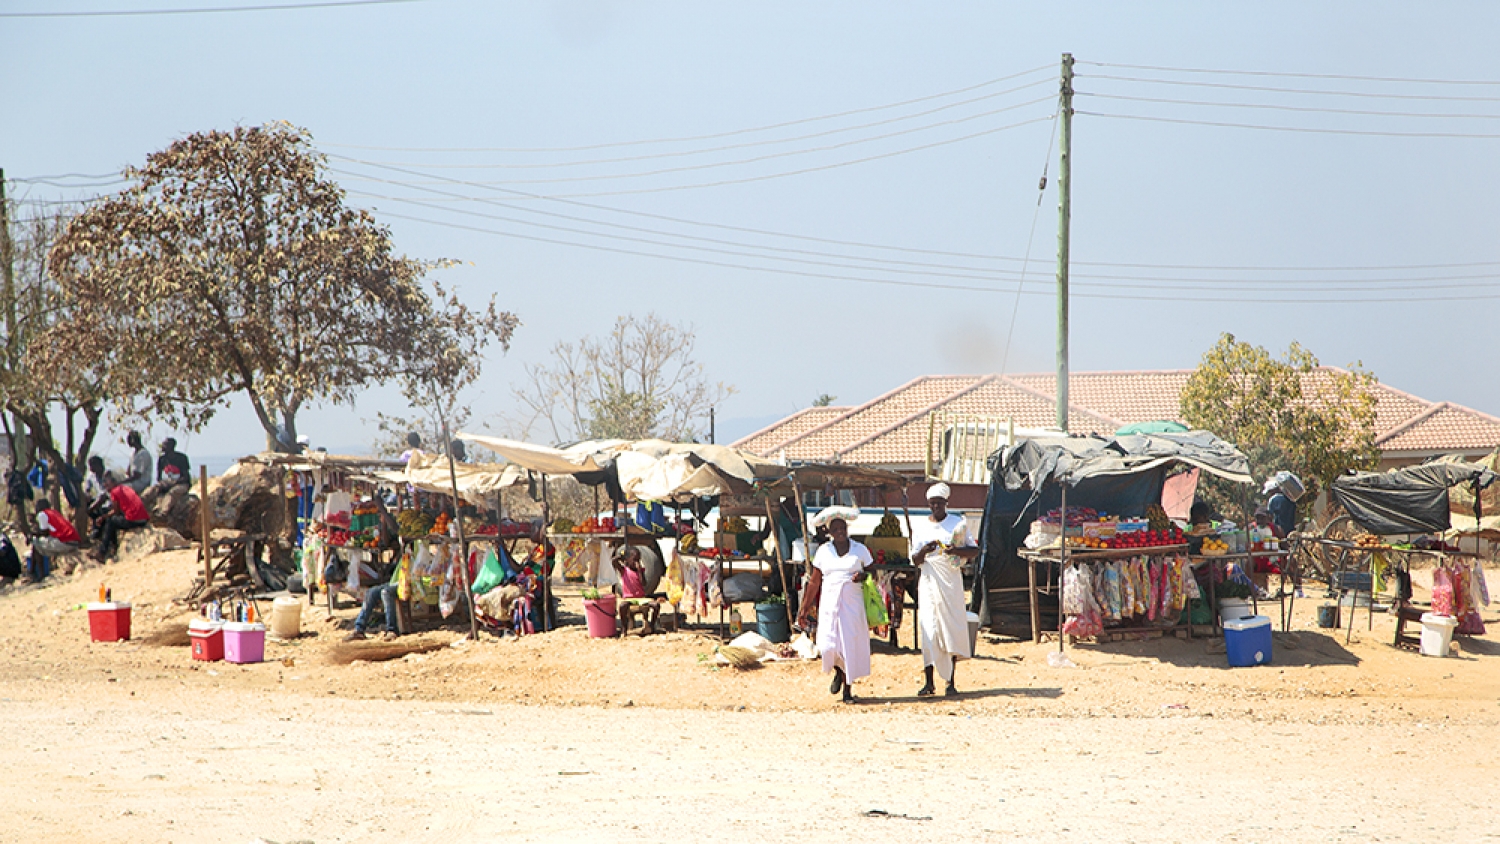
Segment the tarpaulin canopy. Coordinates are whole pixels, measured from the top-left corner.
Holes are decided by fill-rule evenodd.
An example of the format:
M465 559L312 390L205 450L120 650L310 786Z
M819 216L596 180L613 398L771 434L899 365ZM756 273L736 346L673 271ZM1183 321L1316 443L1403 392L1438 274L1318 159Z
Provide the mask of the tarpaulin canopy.
M1358 472L1335 479L1330 488L1333 499L1346 510L1355 523L1370 533L1378 535L1448 531L1450 525L1449 487L1467 483L1473 490L1482 490L1494 482L1496 474L1478 463L1431 462L1420 465L1394 469L1384 473Z
M528 479L526 470L515 464L467 463L454 463L452 477L445 454L413 454L405 470L376 472L377 478L395 483L405 483L423 491L451 495L455 475L460 496L472 503L481 504L507 487L525 483Z
M1073 487L1090 478L1144 473L1175 463L1190 465L1235 482L1252 483L1247 458L1238 449L1209 432L1198 430L1181 433L1136 434L1106 438L1097 435L1030 438L999 450L990 459L992 473L998 476L1006 489L1040 491L1048 482L1064 482Z
M588 485L605 484L612 496L625 500L678 501L733 492L747 493L757 484L784 478L787 470L756 455L725 446L711 444L673 443L657 439L584 441L561 449L475 434L459 433L457 437L480 444L523 468L551 475L568 475Z
M788 467L779 467L785 479L775 484L776 491L790 493L793 479L803 490L826 489L901 489L907 486L909 479L902 475L892 471L852 464L822 463L796 463Z

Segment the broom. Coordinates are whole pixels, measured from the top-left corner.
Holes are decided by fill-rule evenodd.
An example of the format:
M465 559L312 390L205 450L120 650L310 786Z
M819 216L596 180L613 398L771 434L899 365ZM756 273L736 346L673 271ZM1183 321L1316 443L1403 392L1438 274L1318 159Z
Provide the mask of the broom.
M760 659L754 651L743 647L729 645L717 647L716 652L735 668L741 670L753 669L761 667Z

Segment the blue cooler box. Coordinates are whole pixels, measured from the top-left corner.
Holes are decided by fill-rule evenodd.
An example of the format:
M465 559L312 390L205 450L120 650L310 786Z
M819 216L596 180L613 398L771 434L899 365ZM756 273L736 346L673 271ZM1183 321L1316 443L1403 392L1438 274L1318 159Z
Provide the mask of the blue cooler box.
M1247 667L1264 664L1269 664L1272 660L1272 631L1270 618L1265 616L1250 616L1244 618L1225 620L1223 624L1227 656L1230 667Z

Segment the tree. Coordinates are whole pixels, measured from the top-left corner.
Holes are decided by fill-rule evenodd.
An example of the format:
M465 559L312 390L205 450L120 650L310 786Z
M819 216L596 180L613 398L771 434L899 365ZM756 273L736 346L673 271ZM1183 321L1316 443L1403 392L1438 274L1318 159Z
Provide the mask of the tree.
M696 337L691 327L671 324L653 313L641 318L630 315L619 317L608 337L586 337L576 342L558 342L551 351L552 363L527 365L525 383L512 389L522 414L510 420L526 437L535 425L545 423L555 442L602 438L637 439L655 437L675 441L694 441L704 433L704 419L711 407L736 392L732 386L707 381L695 354Z
M1371 468L1380 456L1375 444L1375 377L1357 363L1346 370L1320 367L1316 356L1294 341L1282 359L1225 333L1203 357L1181 392L1181 412L1189 426L1209 430L1240 447L1250 460L1252 474L1261 478L1283 468L1298 474L1309 492L1302 503L1309 504L1322 489L1347 470ZM1208 481L1207 493L1224 510L1244 494Z
M4 308L5 343L0 356L0 399L8 416L5 427L12 440L12 457L23 467L37 451L56 465L67 463L82 473L101 423L108 398L107 378L103 361L75 356L57 344L52 333L56 325L72 317L72 307L46 263L47 252L62 234L73 212L65 208L46 211L38 207L10 206L5 209L6 283L0 306ZM53 426L54 412L61 414L65 442L59 444ZM19 218L15 237L10 239L9 222ZM30 446L18 448L22 439Z
M461 388L465 371L491 341L506 347L519 320L494 305L472 312L451 292L421 283L428 271L447 262L423 262L395 254L389 231L363 210L347 208L342 189L324 175L324 162L304 130L281 123L188 135L124 173L133 183L77 216L51 254L51 267L72 303L73 318L58 326L58 339L82 359L108 359L114 392L134 415L159 415L171 423L196 431L237 393L247 398L273 450L289 450L297 437L297 413L310 402L351 403L367 387L400 379L442 394Z
M829 407L837 398L835 395L824 393L818 396L812 403L812 407Z

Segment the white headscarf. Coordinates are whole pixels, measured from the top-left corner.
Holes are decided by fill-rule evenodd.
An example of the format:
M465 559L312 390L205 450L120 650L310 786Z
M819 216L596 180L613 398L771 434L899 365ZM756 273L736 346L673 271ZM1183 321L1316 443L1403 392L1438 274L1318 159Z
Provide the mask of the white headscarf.
M947 501L951 495L951 489L946 483L940 482L929 487L926 493L926 497L929 501L934 498L941 498Z
M851 523L860 516L860 511L856 508L844 506L830 506L819 512L810 519L811 527L820 527L825 526L835 519L841 519L847 523Z

